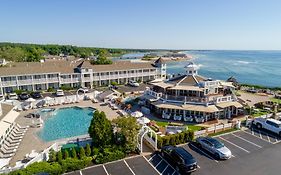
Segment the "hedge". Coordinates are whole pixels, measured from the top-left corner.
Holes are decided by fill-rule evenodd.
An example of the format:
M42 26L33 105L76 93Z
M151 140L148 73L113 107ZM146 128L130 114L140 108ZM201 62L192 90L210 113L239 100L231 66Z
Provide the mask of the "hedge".
M193 140L194 138L194 132L192 131L185 131L183 132L171 135L167 135L162 137L157 137L157 145L158 149L162 148L162 146L171 145L176 145L185 143Z
M100 164L113 161L125 158L126 154L122 150L113 148L106 148L100 152L99 151L95 157L95 163Z

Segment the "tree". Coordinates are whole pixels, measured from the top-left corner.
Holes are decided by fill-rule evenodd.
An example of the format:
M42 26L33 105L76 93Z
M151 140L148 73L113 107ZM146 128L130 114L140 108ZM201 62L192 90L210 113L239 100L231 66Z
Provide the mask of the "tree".
M56 152L52 149L50 149L49 154L49 162L55 162L56 160Z
M64 159L70 158L69 157L69 152L66 150L64 150Z
M85 152L86 156L91 156L91 149L90 144L87 143L86 145L86 149Z
M59 151L57 153L57 160L60 164L61 163L63 158L62 153L63 152Z
M113 121L117 129L117 134L123 136L125 139L124 147L127 152L135 151L137 144L136 138L139 131L140 127L137 123L136 118L132 117L120 117L114 120Z
M76 159L77 157L76 149L74 148L71 149L71 154L72 158Z
M85 149L82 147L80 147L79 154L80 159L82 159L87 156L85 154Z
M91 121L90 128L89 126L88 132L91 137L93 141L93 145L99 147L103 147L108 146L112 144L113 132L112 125L111 127L111 122L107 119L105 114L104 112L100 112L97 110L96 110Z

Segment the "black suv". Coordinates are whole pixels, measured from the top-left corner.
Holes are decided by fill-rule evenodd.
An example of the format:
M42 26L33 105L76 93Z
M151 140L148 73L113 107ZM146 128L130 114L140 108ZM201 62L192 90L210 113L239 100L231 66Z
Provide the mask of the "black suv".
M182 147L168 146L163 146L161 150L161 155L176 169L179 173L184 174L189 174L197 169L197 163L194 157L187 151L183 148Z
M21 93L19 96L20 100L26 100L30 97L29 94L25 93Z
M40 92L34 92L32 94L31 92L31 96L35 99L38 99L42 97Z

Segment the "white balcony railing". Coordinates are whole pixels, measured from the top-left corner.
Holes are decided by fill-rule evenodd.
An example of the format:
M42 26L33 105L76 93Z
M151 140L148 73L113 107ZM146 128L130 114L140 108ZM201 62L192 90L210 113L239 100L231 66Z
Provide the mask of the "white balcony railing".
M49 83L50 82L58 82L59 80L59 78L57 77L55 78L49 78L47 79Z
M18 85L27 85L32 84L32 80L30 79L26 80L18 80Z
M162 93L158 93L152 90L146 90L145 93L147 95L149 95L153 97L159 99L157 98L161 98L163 94Z
M230 95L226 96L218 97L214 98L214 100L216 104L219 103L225 102L229 102L234 100L233 96Z
M17 82L15 81L2 81L2 86L16 86L17 84Z

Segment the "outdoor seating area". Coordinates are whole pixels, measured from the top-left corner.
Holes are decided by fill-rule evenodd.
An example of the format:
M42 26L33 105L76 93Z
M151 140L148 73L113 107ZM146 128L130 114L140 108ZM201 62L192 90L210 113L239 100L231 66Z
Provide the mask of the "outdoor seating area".
M0 159L7 158L9 158L13 156L17 150L18 147L23 138L24 135L27 130L27 127L22 127L18 124L15 123L11 124L5 123L2 121L4 123L1 123L1 129L6 129L5 132L7 134L5 134L1 136L0 145Z
M95 104L97 101L97 99L91 96L94 96L91 94L86 94L88 95L83 95L81 98L79 95L75 95L59 97L53 97L46 96L44 99L36 100L32 98L30 98L21 103L15 107L15 110L20 112L21 111L26 111L26 110L42 108L47 107L57 106L71 104L79 103L82 100L92 100Z

